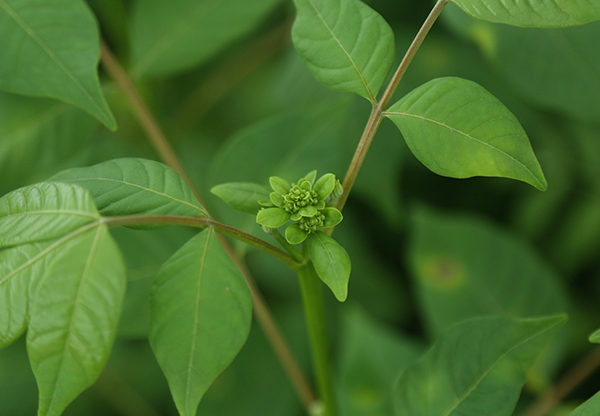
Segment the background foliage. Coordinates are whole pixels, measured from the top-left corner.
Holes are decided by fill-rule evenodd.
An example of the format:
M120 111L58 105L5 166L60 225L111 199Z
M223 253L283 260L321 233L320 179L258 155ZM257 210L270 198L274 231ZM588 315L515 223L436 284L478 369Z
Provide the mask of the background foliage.
M436 77L462 77L478 83L500 100L517 118L527 133L549 187L544 193L523 182L497 178L449 179L430 172L412 154L391 120L382 122L335 235L353 261L347 302L340 304L327 292L341 414L390 416L395 405L388 392L400 371L415 362L435 340L460 338L460 326L445 329L466 318L503 314L513 317L531 317L566 312L571 316L530 371L515 414L520 414L566 370L593 349L587 338L599 325L600 267L600 50L600 21L576 27L547 29L513 27L476 20L449 3L423 45L395 95L394 101ZM363 97L330 91L314 80L327 74L306 66L291 45L292 2L281 0L228 1L88 0L63 18L76 23L84 41L52 46L65 54L66 67L47 62L46 73L0 72L0 194L44 180L60 171L123 157L158 159L114 82L101 69L99 86L94 68L82 68L77 57L80 53L97 54L98 41L83 33L95 25L77 14L93 9L105 41L127 67L213 214L222 221L264 237L252 216L236 213L207 191L216 184L239 181L265 183L273 174L292 180L314 169L343 177L369 113L370 89L348 83L336 90L356 92ZM84 256L95 238L103 242L94 262L119 245L125 264L115 264L115 298L125 296L114 348L98 381L67 408L64 415L177 415L176 407L150 346L150 285L164 263L185 244L213 250L208 236L180 226L146 231L119 227L107 234L102 226L78 236L63 256ZM205 394L198 412L203 415L301 415L302 407L258 326L254 324L245 347ZM263 253L238 244L301 364L310 372L299 288L292 271ZM40 351L25 348L24 338L0 350L0 415L35 415L38 392L28 358L41 363ZM395 45L382 45L381 63L372 69L375 91L384 80L378 70L392 65L384 49L395 48L398 62L433 5L428 1L366 1L387 20L395 35ZM552 414L565 415L600 389L600 379L596 375L569 394ZM33 94L16 74L51 78L70 88L51 88L42 95L62 100L21 95ZM431 355L403 375L418 386L419 374L431 367ZM554 321L510 322L515 328L528 325L543 334L553 330ZM182 191L185 207L176 206L183 214L202 215L192 196ZM545 188L534 162L520 179ZM15 29L0 12L0 39L14 38ZM152 214L157 195L144 195L144 212ZM1 43L0 61L12 60L11 45ZM21 62L28 71L40 71L41 63ZM76 169L62 174L61 179L82 178ZM81 197L81 204L91 217L99 214ZM125 204L98 207L100 211L128 209ZM593 403L573 415L593 415ZM483 330L495 324L492 318L480 318ZM166 173L164 187L174 187L175 178ZM17 2L0 1L0 11ZM125 284L122 268L127 270L126 295L120 285ZM435 348L443 350L449 341L438 341ZM402 130L410 146L410 126ZM133 175L115 167L115 175ZM216 263L222 252L209 257Z

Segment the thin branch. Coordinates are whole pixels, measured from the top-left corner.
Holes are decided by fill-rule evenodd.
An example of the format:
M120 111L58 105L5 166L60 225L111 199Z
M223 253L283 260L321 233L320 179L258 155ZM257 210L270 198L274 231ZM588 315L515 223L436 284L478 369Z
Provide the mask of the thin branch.
M199 228L213 227L218 233L232 237L249 245L259 249L275 257L293 269L299 266L299 265L292 256L275 246L253 235L221 222L208 218L179 216L161 215L142 215L138 216L103 217L102 222L109 226L123 226L156 224L189 226Z
M225 238L220 236L219 240L230 257L244 276L252 294L254 313L268 340L282 364L295 389L297 394L307 411L315 400L315 396L282 334L259 291L255 282L242 260L238 258ZM163 161L181 174L193 191L199 202L203 205L199 194L188 177L166 138L134 86L130 78L112 54L106 44L102 42L101 55L102 63L121 88L129 101L135 114Z
M438 0L417 34L402 60L379 101L373 108L343 182L344 192L337 202L336 207L341 211L345 204L377 130L383 118L383 113L390 101L396 89L417 52L434 23L449 0Z
M579 361L552 387L527 409L524 411L523 416L543 416L547 414L565 397L600 367L600 348L597 347L593 349Z

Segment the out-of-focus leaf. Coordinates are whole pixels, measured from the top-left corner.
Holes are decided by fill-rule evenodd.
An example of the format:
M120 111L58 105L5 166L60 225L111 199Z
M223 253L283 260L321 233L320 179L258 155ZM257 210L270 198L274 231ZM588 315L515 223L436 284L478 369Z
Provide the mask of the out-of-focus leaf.
M28 184L40 182L58 171L77 164L87 157L92 138L98 125L97 121L82 111L69 105L54 100L21 96L12 94L0 93L0 178L0 194Z
M106 216L135 215L172 215L197 217L206 215L205 211L195 197L185 181L176 171L161 163L149 160L134 158L125 158L112 160L89 167L69 169L54 176L50 180L72 183L87 188L92 194L100 212Z
M569 416L594 416L598 415L600 408L600 391L593 396L577 408L572 412L571 412Z
M320 231L309 234L306 242L312 262L319 278L331 289L337 300L341 302L345 301L348 295L348 285L351 268L351 264L350 259L346 251L332 238Z
M442 215L423 208L415 210L412 216L412 228L409 249L409 256L414 279L429 328L436 333L457 322L474 316L500 314L518 317L531 317L565 312L567 307L563 288L557 275L546 263L527 246L515 238L481 220L465 216Z
M589 336L589 341L593 343L600 343L600 329L598 330L597 330Z
M169 384L176 406L182 416L194 416L201 398L215 379L233 360L245 342L250 328L252 309L251 295L243 277L219 243L212 228L201 232L182 247L163 267L155 280L152 294L150 343Z
M492 22L518 26L551 28L581 25L600 19L600 4L596 2L587 0L555 0L551 1L541 0L522 1L516 0L505 1L501 0L451 0L473 17Z
M391 393L391 389L399 374L416 360L420 353L420 348L413 342L400 336L395 332L372 319L359 309L353 308L344 312L342 324L342 338L340 344L340 385L339 389L341 413L347 416L388 416L393 414L393 403Z
M118 249L105 227L97 226L66 241L52 253L43 275L37 283L32 299L27 337L27 349L40 393L40 400L38 414L43 416L60 415L68 404L84 390L93 384L99 376L110 353L116 331L126 284L125 269Z
M444 13L452 28L476 42L494 65L513 88L514 92L533 104L541 107L559 111L582 120L596 122L600 116L600 95L596 93L600 85L600 58L595 40L600 37L600 22L591 23L584 26L561 29L525 29L502 25L496 25L471 18L450 3Z
M465 178L475 176L492 176L505 177L524 181L541 190L546 190L547 184L540 166L534 154L526 134L516 118L506 107L482 87L473 82L459 78L437 78L414 90L384 112L400 129L411 151L427 168L440 175L458 178Z
M138 0L134 2L132 13L132 37L133 73L138 76L163 76L175 73L203 63L225 48L257 27L281 0L254 0L250 2L246 0L172 0L168 2L160 0Z
M83 0L55 0L50 3L44 0L1 0L0 5L0 42L3 46L0 50L0 89L20 94L56 98L82 108L113 130L117 127L111 112L106 103L100 86L96 69L100 54L100 40L95 18Z
M547 343L564 323L567 318L563 315L549 317L520 319L504 317L491 317L477 318L461 322L445 331L420 361L402 373L394 389L395 414L399 416L457 416L467 414L504 416L512 415L528 370Z
M18 189L0 198L0 248L56 238L64 235L100 218L97 211L92 198L88 191L78 186L60 183L42 183Z
M384 19L375 11L359 0L295 0L297 11L297 17L292 30L292 36L295 47L315 77L326 86L336 91L356 93L373 102L394 61L394 39L392 30Z
M226 183L224 184L217 185L211 188L211 193L217 196L233 208L246 213L256 214L262 206L257 201L270 201L270 191L265 187L261 185L253 183Z

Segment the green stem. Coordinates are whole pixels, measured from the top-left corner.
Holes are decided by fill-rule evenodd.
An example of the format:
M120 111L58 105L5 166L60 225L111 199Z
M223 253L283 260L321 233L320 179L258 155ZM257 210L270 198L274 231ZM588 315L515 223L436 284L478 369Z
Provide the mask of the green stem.
M278 230L272 229L270 233L280 244L298 263L304 263L306 260L302 254L292 246Z
M428 33L449 0L438 0L434 7L420 29L402 60L378 103L373 108L342 184L344 190L336 205L339 210L342 210L344 206L374 137L384 116L383 113L390 101L396 89L413 59Z
M175 216L165 215L148 215L146 216L130 216L108 217L102 218L102 222L108 226L156 225L174 225L189 226L199 228L205 228L211 226L221 234L229 236L261 250L275 257L286 264L291 268L298 268L298 262L289 254L261 239L236 228L212 219L196 217Z
M301 288L303 303L311 350L313 367L316 378L317 386L321 402L323 407L321 411L315 410L313 414L321 416L334 416L337 414L332 375L332 368L330 358L329 344L322 284L315 271L312 262L308 262L297 270Z

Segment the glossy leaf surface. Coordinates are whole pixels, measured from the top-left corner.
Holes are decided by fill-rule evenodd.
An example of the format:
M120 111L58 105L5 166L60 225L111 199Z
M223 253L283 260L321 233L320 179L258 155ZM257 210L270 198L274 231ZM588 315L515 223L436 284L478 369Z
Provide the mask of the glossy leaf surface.
M50 2L43 0L0 0L0 7L0 53L0 89L20 94L55 98L80 107L101 121L110 129L116 129L116 123L104 99L96 70L100 54L100 41L96 20L84 1L76 0L57 0Z
M473 17L496 23L501 23L518 26L535 27L566 27L586 24L600 19L600 3L588 0L533 0L529 1L511 0L451 0Z
M566 320L565 315L541 318L517 319L502 317L477 318L461 322L445 331L420 361L403 372L394 389L395 415L428 416L456 416L468 414L503 416L511 416L525 380L528 368L532 366L541 350Z
M42 183L16 190L0 198L0 248L50 239L59 237L99 218L94 202L89 192L82 188L74 185L59 183Z
M89 167L69 169L54 176L52 180L61 181L76 184L90 190L101 213L106 216L137 215L172 215L197 217L206 215L204 210L196 199L184 179L168 166L158 162L144 159L128 158L111 160Z
M297 17L292 30L292 37L295 47L317 80L335 91L355 93L373 102L394 61L394 39L392 31L386 21L375 11L359 0L295 0L297 11Z
M262 21L280 0L254 0L250 2L246 0L178 0L166 2L159 0L139 0L134 2L132 28L133 73L138 76L165 76L187 69L205 62L226 47L251 31Z
M206 229L186 243L163 267L155 280L151 303L152 314L150 340L152 348L167 379L178 410L182 416L195 415L200 400L213 381L230 363L245 343L251 325L252 305L250 292L242 276L219 243L213 229Z
M217 196L233 208L240 211L252 214L256 214L262 206L257 201L270 201L270 192L266 187L253 183L227 183L212 187L210 192Z
M43 276L37 284L32 302L27 336L28 352L40 392L39 415L59 415L84 390L94 383L103 369L112 348L126 286L125 268L117 247L105 227L100 226L74 236L57 249L48 262Z
M477 176L494 176L510 178L524 181L541 190L546 190L547 184L540 166L534 154L526 134L516 118L507 108L481 86L465 79L448 77L435 79L419 87L408 94L390 108L385 114L397 125L414 155L430 170L443 176L462 178Z
M306 243L316 272L320 279L331 289L337 300L341 302L345 301L348 295L348 285L351 268L351 264L350 259L346 251L332 238L320 231L309 233Z

